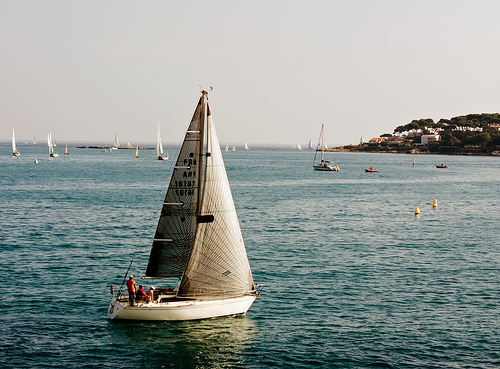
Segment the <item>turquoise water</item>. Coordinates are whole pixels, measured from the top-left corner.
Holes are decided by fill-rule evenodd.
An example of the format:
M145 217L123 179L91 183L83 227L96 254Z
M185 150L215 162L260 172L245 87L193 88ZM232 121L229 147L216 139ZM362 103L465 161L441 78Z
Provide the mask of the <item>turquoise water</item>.
M11 368L252 368L281 367L314 368L491 368L500 366L500 246L498 226L500 211L500 158L417 155L415 168L410 155L346 153L325 154L339 165L341 172L313 172L311 151L254 150L223 153L255 281L267 284L245 317L176 323L117 323L106 320L110 284L119 285L130 262L136 279L144 272L157 219L174 161L157 162L154 151L141 151L139 160L134 158L135 150L102 151L70 148L70 155L49 159L44 146L19 146L21 157L11 158L10 146L0 146L1 278L5 292L0 307L0 366ZM379 173L363 173L369 165L379 169ZM443 161L449 169L434 168ZM413 214L416 206L422 211L418 218ZM430 206L436 197L439 208ZM176 150L169 149L172 158Z

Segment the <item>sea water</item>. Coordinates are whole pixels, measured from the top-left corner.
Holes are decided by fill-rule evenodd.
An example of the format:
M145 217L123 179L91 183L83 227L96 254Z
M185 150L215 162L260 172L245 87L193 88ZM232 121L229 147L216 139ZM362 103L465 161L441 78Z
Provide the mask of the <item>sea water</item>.
M321 172L312 170L313 151L260 149L223 153L238 215L255 281L266 285L246 316L178 323L119 323L107 320L111 284L118 288L132 259L131 271L140 284L146 265L156 223L175 159L175 149L170 150L171 161L157 161L155 151L141 150L137 160L133 149L112 151L70 148L70 155L50 159L44 146L19 145L20 157L12 157L9 146L0 146L0 232L2 299L0 305L0 368L341 368L492 368L500 366L500 245L498 228L500 211L500 157L486 157L345 153L325 153L326 159L335 161L341 172ZM373 165L379 173L365 173L364 169ZM422 213L417 217L413 211L418 205ZM448 169L435 168L443 162Z

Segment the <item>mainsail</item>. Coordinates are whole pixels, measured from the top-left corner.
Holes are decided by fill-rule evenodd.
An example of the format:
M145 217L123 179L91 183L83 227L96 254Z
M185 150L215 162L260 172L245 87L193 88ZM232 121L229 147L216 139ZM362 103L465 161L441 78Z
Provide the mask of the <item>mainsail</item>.
M159 157L164 155L163 152L163 146L161 142L160 122L160 117L158 117L158 132L156 136L156 156L158 156Z
M187 132L176 163L164 203L154 240L145 277L182 277L178 293L178 297L193 298L218 298L242 296L255 288L236 213L218 139L213 125L207 98L207 92L203 92ZM207 125L206 136L207 136L206 153L203 153L205 124ZM206 160L204 176L202 176L203 160Z
M51 131L50 130L47 139L49 151L49 155L52 156L54 156L55 155L54 150L54 143L55 141L52 135Z
M198 199L199 176L201 175L201 169L199 163L201 152L200 145L202 137L204 107L201 97L186 134L175 165L161 212L154 238L145 277L157 278L182 277L190 252L196 230L196 210Z
M13 126L12 137L12 147L13 155L17 156L19 155L19 151L18 153L16 146L15 133L14 128Z

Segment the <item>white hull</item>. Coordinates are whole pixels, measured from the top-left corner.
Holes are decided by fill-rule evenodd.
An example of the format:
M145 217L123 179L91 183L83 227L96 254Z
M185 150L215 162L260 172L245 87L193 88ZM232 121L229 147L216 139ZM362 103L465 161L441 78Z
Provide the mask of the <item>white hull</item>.
M121 302L113 298L108 308L108 318L114 320L156 321L175 321L196 320L219 317L245 314L252 304L257 296L256 294L236 298L232 298L221 300L197 300L177 301L157 303L140 303L133 306L129 306L128 302Z
M317 165L313 165L313 166L315 170L324 171L339 171L339 168L336 166L327 166Z

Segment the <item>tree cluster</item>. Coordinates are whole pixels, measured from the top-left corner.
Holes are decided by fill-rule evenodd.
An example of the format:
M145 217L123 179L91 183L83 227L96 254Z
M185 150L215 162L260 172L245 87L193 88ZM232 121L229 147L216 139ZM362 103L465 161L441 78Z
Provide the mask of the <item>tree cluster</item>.
M440 119L437 123L430 118L425 119L413 120L409 124L399 126L394 130L394 134L405 136L409 136L412 131L412 137L427 134L439 134L442 140L431 144L431 151L443 151L442 148L461 149L465 148L474 149L483 149L487 151L491 151L498 150L500 146L500 135L497 127L500 126L500 113L486 113L482 114L472 114L454 117L450 119Z

